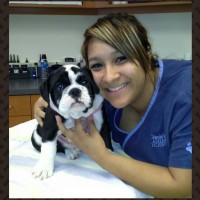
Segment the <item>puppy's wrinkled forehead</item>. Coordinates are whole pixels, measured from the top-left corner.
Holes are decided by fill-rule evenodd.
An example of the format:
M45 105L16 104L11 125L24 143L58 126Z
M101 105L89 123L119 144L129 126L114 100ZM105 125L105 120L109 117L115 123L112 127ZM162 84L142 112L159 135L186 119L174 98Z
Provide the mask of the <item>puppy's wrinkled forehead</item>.
M72 79L76 77L77 77L78 74L81 73L81 69L77 66L73 65L64 65L65 71L68 72L68 75L70 79Z

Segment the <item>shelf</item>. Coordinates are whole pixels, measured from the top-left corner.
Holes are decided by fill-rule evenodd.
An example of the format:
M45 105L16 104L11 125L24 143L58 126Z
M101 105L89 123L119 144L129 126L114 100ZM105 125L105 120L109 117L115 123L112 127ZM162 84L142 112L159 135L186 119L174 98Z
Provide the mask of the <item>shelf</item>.
M110 1L83 1L83 5L77 5L55 4L31 4L15 3L9 4L9 14L29 14L52 15L92 15L107 14L113 12L126 12L134 14L145 13L162 13L185 12L192 12L192 1L174 1L146 2L140 3L116 4L111 4Z

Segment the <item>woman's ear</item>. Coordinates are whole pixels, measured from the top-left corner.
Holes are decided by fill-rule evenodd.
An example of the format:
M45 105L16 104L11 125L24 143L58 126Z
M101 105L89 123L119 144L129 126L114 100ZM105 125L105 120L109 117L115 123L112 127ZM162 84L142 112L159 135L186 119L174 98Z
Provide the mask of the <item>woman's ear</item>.
M148 54L149 66L148 65L149 70L152 70L152 61L153 55L151 49L148 49L147 54Z

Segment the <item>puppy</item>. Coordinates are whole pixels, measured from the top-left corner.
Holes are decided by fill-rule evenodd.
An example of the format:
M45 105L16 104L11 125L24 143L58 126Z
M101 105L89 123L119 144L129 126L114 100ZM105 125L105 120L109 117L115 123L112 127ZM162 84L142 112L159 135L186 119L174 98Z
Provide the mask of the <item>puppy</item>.
M63 152L70 159L75 159L80 155L81 151L70 143L70 142L59 130L56 123L55 115L61 116L63 122L68 129L73 128L75 119L81 119L82 124L85 131L88 132L88 125L83 121L87 121L86 118L92 115L96 126L105 142L107 148L112 149L109 127L105 118L105 112L102 107L103 97L99 94L99 90L95 83L89 70L85 68L81 68L75 65L64 65L50 74L40 87L40 91L43 98L48 102L48 106L45 112L45 116L42 127L38 124L32 135L31 140L34 147L41 152L40 158L33 171L33 177L43 179L53 175L54 167L54 161L56 152Z

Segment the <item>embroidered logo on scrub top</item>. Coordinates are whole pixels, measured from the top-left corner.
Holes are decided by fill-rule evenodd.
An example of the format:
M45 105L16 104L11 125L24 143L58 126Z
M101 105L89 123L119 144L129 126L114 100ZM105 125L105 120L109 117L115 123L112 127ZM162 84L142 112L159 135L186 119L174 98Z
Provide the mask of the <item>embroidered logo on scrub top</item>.
M187 145L186 150L190 152L191 154L192 152L192 145L190 141L188 144L187 142Z
M164 133L160 135L151 135L152 143L152 147L164 147L166 143L166 137Z

